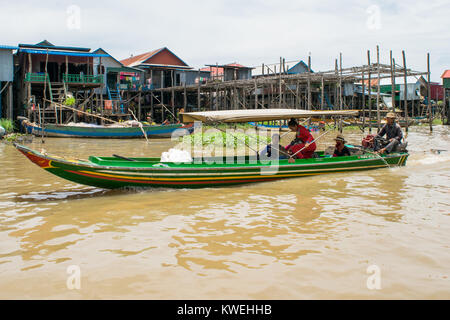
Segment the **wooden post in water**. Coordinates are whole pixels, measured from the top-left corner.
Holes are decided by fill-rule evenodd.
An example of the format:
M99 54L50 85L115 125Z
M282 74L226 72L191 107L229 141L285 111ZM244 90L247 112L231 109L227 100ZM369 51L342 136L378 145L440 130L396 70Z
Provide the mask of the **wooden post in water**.
M324 109L324 77L322 74L321 81L321 111L325 110Z
M184 93L183 98L183 105L185 112L189 112L187 110L187 91L186 84L186 80L185 78L183 92Z
M307 83L307 87L308 93L307 91L308 97L308 110L310 110L312 109L312 105L311 88L311 78L310 80L311 72L311 55L309 55L308 60L308 74Z
M216 111L219 110L219 94L218 87L219 87L217 83L216 87L215 96L215 109Z
M391 82L391 101L393 110L395 113L395 78L394 74L395 72L395 65L393 61L392 50L390 50L390 64Z
M444 86L443 91L443 105L442 120L443 124L448 124L448 119L447 104L446 93L446 89ZM447 122L446 120L447 117Z
M162 124L165 120L165 109L163 105L164 105L164 93L162 89L164 88L164 71L161 70L161 100L160 98L161 110L162 118L161 122Z
M279 76L279 108L282 108L282 90L282 66L283 62L282 61L282 57L280 57L280 61Z
M27 102L26 104L28 108L28 116L31 121L30 115L31 109L30 101L31 97L31 82L30 80L27 84ZM31 77L32 69L32 63L31 54L29 53L27 53L28 59L28 72L30 75ZM1 119L1 115L0 113L0 117ZM1 100L0 102L1 105ZM1 99L1 96L0 98Z
M263 81L262 86L261 90L262 90L261 98L262 102L261 100L262 109L265 109L265 88L264 83Z
M255 109L258 109L258 100L257 87L257 83L255 78L254 82L255 98Z
M174 84L175 86L174 79L174 70L171 70L171 103L171 107L172 115L175 116L175 99ZM174 122L172 123L176 123L177 121L177 119L173 119Z
M373 132L372 131L372 110L371 87L371 69L370 54L370 50L367 51L368 57L368 65L369 69L368 76L368 98L369 120L369 133Z
M340 105L339 110L343 111L343 101L342 82L342 53L340 53L339 76L339 101ZM339 125L339 130L341 134L343 131L343 125L342 127L343 122L343 118L344 117L340 116Z
M430 83L431 79L430 66L430 53L427 53L427 80L428 102L429 123L430 127L430 132L433 132L433 119L431 103L431 88Z
M365 118L365 113L366 109L365 100L365 74L363 70L362 75L362 102L363 126L363 131L365 128L366 123Z
M407 94L408 90L407 83L407 74L406 59L405 52L403 49L402 54L403 58L404 76L404 87L405 85L404 92L404 108L406 127L406 132L410 131L409 130L409 126L408 121L409 121L408 116L408 103Z
M377 75L378 79L377 88L377 126L378 132L379 132L381 128L381 124L380 105L380 62L379 51L379 47L377 44Z

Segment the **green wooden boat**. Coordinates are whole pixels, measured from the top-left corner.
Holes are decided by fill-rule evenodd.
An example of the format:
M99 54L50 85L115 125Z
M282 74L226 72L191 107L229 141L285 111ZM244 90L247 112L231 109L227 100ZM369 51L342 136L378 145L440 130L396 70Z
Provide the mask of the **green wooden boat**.
M65 179L77 183L101 188L112 189L131 187L150 188L162 187L167 188L193 188L216 187L270 181L331 173L375 169L390 166L404 166L409 154L401 153L392 154L381 157L371 154L356 155L347 157L329 158L319 151L318 158L296 160L292 165L286 160L279 160L277 167L272 163L259 161L254 157L236 158L232 161L224 159L196 159L190 164L161 163L159 158L134 158L100 157L92 156L87 160L72 160L43 154L21 145L15 144L16 148L34 163L48 172ZM218 160L222 160L223 164L217 164Z
M161 162L161 158L128 158L119 156L109 157L90 156L88 160L72 160L43 154L22 145L15 144L16 148L35 164L47 171L62 178L81 184L103 188L111 189L132 187L147 188L192 188L215 187L270 181L331 173L367 170L405 165L408 157L408 153L396 153L380 156L371 152L361 152L352 156L332 158L328 156L323 152L318 152L316 158L306 159L298 159L291 163L287 160L271 159L262 160L255 156L227 158L194 158L192 162L182 163ZM224 111L190 113L182 114L184 123L191 123L195 121L202 121L210 124L276 120L292 118L302 118L314 116L355 116L353 111L323 111L319 112L299 110L277 109Z

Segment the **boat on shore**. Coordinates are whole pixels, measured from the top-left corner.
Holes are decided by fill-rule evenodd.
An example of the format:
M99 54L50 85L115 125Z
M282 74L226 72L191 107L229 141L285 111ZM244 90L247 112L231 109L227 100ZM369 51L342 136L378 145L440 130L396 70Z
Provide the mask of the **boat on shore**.
M55 137L90 138L108 138L112 139L123 138L145 138L143 131L145 132L148 138L170 138L176 130L183 129L187 130L184 132L180 130L180 135L189 134L193 132L193 125L174 124L162 125L142 125L142 128L138 125L105 125L85 124L81 123L75 124L46 124L42 127L41 125L31 122L27 119L22 120L22 125L27 133L37 136Z
M87 160L67 159L42 153L19 144L15 144L16 148L35 164L50 173L70 181L85 185L109 189L136 187L143 188L191 188L218 187L318 175L329 173L359 171L405 165L409 154L406 152L389 154L381 156L369 151L365 152L356 152L350 156L333 158L324 152L317 152L316 157L309 159L296 159L293 163L288 160L274 159L269 161L261 160L259 155L230 158L193 158L191 162L184 163L162 162L160 158L129 158L121 156L106 157L92 156ZM274 120L309 117L313 111L291 110L285 109L261 110L225 111L190 113L183 114L183 121L190 123L197 121L211 124ZM337 113L348 116L350 113L342 111Z

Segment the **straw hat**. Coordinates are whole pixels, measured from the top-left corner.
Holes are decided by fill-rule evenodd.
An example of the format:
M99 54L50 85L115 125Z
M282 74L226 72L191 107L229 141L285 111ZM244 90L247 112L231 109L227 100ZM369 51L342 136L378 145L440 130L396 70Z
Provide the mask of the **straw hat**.
M397 117L395 113L391 112L389 112L386 116L386 118L397 119Z
M346 141L343 135L342 134L338 134L335 139L337 141L343 141L341 142L346 143Z

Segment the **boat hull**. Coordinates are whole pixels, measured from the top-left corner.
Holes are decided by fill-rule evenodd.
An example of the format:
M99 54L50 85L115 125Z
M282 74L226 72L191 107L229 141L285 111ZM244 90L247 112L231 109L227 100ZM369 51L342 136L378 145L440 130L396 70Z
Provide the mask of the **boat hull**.
M71 160L48 156L20 145L15 145L18 150L34 163L50 173L70 181L85 185L108 189L127 188L194 188L217 187L270 181L331 173L357 171L385 168L387 163L391 166L404 166L408 157L407 153L387 155L382 158L374 155L368 155L334 158L320 158L297 160L294 164L290 164L285 160L280 160L277 166L271 167L270 163L253 162L248 159L240 163L235 161L231 164L215 164L197 163L184 164L160 163L158 158L136 158L132 161L110 158L90 157L89 161Z
M47 124L44 128L24 120L22 123L27 133L37 136L56 137L61 137L66 138L70 137L75 138L94 138L117 139L144 138L144 135L140 127L108 127L104 126L90 127L85 127L51 124ZM189 134L193 126L184 126L180 124L176 124L174 125L148 126L142 126L148 138L170 138L175 131L179 129L186 129L186 132L180 132L180 135Z

